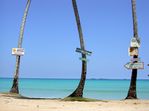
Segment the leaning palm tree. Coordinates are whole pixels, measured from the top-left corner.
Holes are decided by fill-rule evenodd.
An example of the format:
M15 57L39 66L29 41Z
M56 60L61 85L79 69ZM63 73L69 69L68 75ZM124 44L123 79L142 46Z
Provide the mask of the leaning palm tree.
M126 99L137 99L136 85L137 79L137 69L132 69L132 72L130 85L128 93ZM136 40L138 40L139 44L140 42L138 35L137 23L136 8L136 0L131 0L132 6L132 11L133 23L133 27L134 35L133 35ZM134 55L133 58L136 59L138 58L138 55Z
M82 30L80 20L78 11L77 7L76 0L72 0L72 3L73 7L76 20L78 30L80 42L80 47L82 48L77 48L76 51L81 53L82 55L82 59L81 57L82 63L82 69L81 78L78 86L74 92L67 97L81 97L83 96L83 92L86 78L87 68L87 64L86 55L90 53L92 52L90 52L85 50L85 46L84 43Z
M16 66L14 75L12 87L10 91L11 93L15 93L19 94L18 82L19 76L19 72L20 62L21 56L20 55L16 55ZM21 48L22 46L23 39L24 29L26 21L26 19L28 12L31 1L32 0L28 0L27 3L24 14L22 21L21 28L20 27L20 32L18 44L18 48Z

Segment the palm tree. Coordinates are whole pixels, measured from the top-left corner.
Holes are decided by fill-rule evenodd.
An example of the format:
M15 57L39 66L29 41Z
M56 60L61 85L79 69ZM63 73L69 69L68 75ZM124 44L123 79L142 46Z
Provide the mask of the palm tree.
M83 96L83 92L86 78L87 68L86 54L85 53L81 53L82 55L82 69L81 78L78 86L74 92L67 97L82 97ZM76 0L72 0L72 3L73 7L76 20L78 30L80 42L80 45L81 49L79 49L83 52L85 52L85 47L84 43L82 30L80 20L78 11L77 7Z
M136 85L137 79L137 69L132 69L132 72L130 85L128 93L126 99L137 99ZM136 38L136 40L139 40L138 35L137 23L136 8L136 0L131 0L132 6L132 10L133 24L134 38ZM133 56L133 58L138 58L138 55L134 55L136 56Z
M19 94L18 82L19 74L20 61L21 57L20 55L16 55L16 66L14 75L12 87L10 91L11 93L15 93ZM21 28L20 27L20 32L18 44L18 48L21 48L22 46L23 39L24 29L26 21L26 19L28 12L31 1L32 0L28 0L27 3L24 14L22 21Z

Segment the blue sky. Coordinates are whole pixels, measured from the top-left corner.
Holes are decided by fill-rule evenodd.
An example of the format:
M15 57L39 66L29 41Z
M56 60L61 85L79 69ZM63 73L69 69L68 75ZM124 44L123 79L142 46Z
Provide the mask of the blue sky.
M71 0L32 0L26 24L24 35L23 43L23 47L25 50L25 55L21 57L20 77L24 77L28 78L32 77L53 78L80 78L81 68L81 61L79 60L80 54L75 52L76 47L80 47L78 34L73 10ZM92 56L87 57L89 60L88 65L87 78L97 78L120 79L129 79L131 75L131 70L127 70L124 66L126 63L130 61L130 56L128 56L128 48L130 44L130 40L133 35L131 4L131 0L77 0L77 3L82 25L83 30L86 49L93 52ZM11 48L17 47L20 28L20 26L26 3L27 0L0 0L0 14L1 12L0 23L0 77L13 77L15 68L16 57L11 55ZM138 70L138 79L148 79L147 75L149 74L149 68L147 65L149 62L149 20L149 12L148 14L149 6L148 8L149 0L137 0L137 7L138 27L139 35L141 39L141 46L139 52L141 60L143 61L145 65L144 70Z

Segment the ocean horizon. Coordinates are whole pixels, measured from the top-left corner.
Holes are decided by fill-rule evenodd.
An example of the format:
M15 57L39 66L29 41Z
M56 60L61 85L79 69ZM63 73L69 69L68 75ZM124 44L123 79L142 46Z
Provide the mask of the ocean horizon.
M79 79L75 78L76 79L68 78L70 79L66 78L20 78L19 81L19 90L21 95L24 96L34 98L64 98L71 94L76 88L79 82ZM118 100L125 99L125 96L126 98L130 83L130 79L106 79L102 78L98 79L94 78L89 78L91 79L87 79L86 82L84 89L84 97L89 98L105 100ZM137 82L137 95L139 99L149 99L149 80L147 79L138 79ZM9 92L10 89L12 84L13 79L11 78L0 78L0 92Z

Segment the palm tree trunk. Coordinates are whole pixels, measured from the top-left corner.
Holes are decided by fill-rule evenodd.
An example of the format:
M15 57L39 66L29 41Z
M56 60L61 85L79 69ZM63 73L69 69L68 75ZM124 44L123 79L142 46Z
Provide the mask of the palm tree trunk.
M137 77L137 69L133 69L132 72L132 74L130 86L127 97L125 98L128 99L137 99L136 85Z
M15 74L14 75L12 87L10 91L11 93L15 93L19 94L19 87L18 89L19 84L18 86L19 72L20 62L21 56L17 55L16 58L16 63ZM28 0L27 3L24 14L22 21L21 28L20 27L20 32L18 44L18 48L21 48L22 47L23 37L24 31L26 20L26 19L28 12L31 0Z
M86 78L87 66L87 62L82 60L82 70L80 82L78 86L75 91L71 94L70 93L69 97L82 97L83 96L83 92ZM75 15L77 25L79 36L81 49L84 50L85 50L85 46L84 43L82 30L80 20L78 11L77 7L76 0L72 0L73 7ZM82 53L82 58L86 59L86 55Z
M136 85L137 79L137 69L132 69L132 73L130 85L128 93L126 99L137 99ZM138 34L137 23L136 8L136 0L131 0L132 6L132 10L133 22L133 26L134 36L137 40L138 38ZM133 56L133 58L138 58L138 56Z

